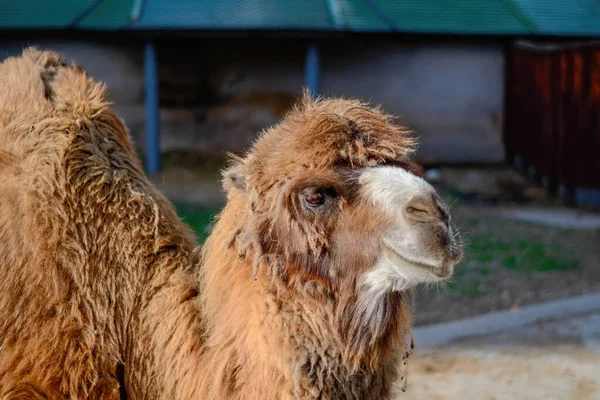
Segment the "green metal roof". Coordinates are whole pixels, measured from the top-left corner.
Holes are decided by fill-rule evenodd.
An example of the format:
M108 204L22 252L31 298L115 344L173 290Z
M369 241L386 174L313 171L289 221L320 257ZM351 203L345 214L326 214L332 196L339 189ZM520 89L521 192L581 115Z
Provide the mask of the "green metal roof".
M594 0L225 0L0 0L0 29L58 29L73 27L80 29L129 30L298 30L423 33L450 34L600 36L600 1Z
M336 0L231 0L209 1L183 0L145 0L139 21L129 26L128 29L309 29L366 32L386 32L395 31L411 33L470 34L526 34L534 32L529 20L517 12L511 1L493 0Z
M94 29L117 29L128 24L133 0L57 0L53 1L39 0L0 0L0 28L7 29L61 29L71 27Z
M600 35L600 1L596 0L513 0L522 11L525 16L526 14L535 27L536 32L540 34L573 36L584 35Z
M331 0L338 24L347 29L358 31L395 31L415 33L474 34L519 34L532 32L531 28L525 19L515 13L509 2L493 0L456 0L452 1L440 0L387 1L382 0Z
M130 23L130 17L134 1L135 0L105 0L101 1L96 1L97 5L92 5L93 9L81 19L77 26L81 28L96 29L117 29Z
M130 27L136 29L239 29L309 29L328 30L332 28L329 18L325 2L321 0L220 0L214 1L180 0L163 1L159 0L145 0L139 21Z

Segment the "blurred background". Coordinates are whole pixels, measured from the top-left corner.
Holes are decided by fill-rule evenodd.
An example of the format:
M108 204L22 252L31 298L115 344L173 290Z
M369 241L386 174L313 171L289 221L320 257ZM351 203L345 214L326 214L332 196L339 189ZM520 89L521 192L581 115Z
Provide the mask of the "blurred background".
M211 220L224 204L218 181L226 150L241 153L261 130L279 121L306 85L314 94L354 97L382 106L417 133L421 143L415 159L426 169L426 177L448 201L466 239L466 257L451 282L442 287L420 289L416 295L415 340L418 349L410 374L408 398L513 399L600 399L600 40L600 1L594 0L67 0L0 0L0 59L18 54L29 44L58 51L107 84L115 107L126 123L149 176L176 205L182 218L193 227L201 241L210 230Z

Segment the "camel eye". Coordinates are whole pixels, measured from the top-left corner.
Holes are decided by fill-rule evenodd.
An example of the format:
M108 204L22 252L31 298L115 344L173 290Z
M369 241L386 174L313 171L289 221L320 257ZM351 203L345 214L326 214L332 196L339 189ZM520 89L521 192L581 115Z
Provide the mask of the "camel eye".
M325 195L321 192L311 192L313 193L306 194L304 198L306 203L312 208L315 208L320 206L324 204L325 200Z
M305 209L312 211L316 211L322 207L327 208L331 201L338 197L337 190L333 186L325 184L314 184L300 190L298 194L298 199Z

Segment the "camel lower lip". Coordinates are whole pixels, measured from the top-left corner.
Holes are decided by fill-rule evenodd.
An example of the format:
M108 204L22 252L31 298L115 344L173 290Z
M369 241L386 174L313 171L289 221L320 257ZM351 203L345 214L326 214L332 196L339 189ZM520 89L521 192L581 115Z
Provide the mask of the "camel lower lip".
M450 266L440 266L440 267L408 259L401 254L389 245L384 243L384 248L390 252L396 257L407 263L416 267L426 270L437 277L444 279L450 277Z

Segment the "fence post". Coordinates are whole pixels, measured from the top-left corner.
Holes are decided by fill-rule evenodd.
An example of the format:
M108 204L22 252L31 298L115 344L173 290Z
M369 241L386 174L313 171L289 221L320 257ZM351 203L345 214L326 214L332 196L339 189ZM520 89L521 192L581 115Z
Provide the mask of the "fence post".
M156 53L154 45L152 41L148 40L145 46L144 61L145 95L146 127L145 146L145 162L146 172L150 175L157 174L160 170L160 120L158 78L158 69Z
M305 61L305 84L309 91L312 97L314 97L318 95L320 88L321 73L320 68L320 60L318 48L315 43L310 43L307 49Z

